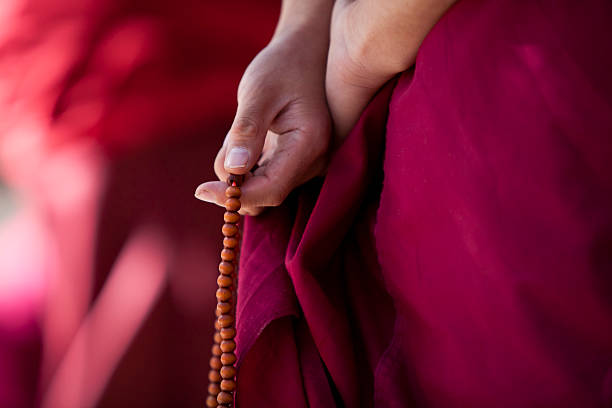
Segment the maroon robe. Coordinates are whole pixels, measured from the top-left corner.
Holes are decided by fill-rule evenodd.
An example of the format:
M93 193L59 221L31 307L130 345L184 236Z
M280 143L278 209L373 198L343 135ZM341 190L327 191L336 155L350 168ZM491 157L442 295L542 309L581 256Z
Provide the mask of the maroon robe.
M612 89L611 2L461 0L456 4L431 31L419 51L416 67L379 92L331 163L328 175L299 189L282 205L246 222L239 286L238 334L239 370L237 399L240 407L359 407L612 407Z

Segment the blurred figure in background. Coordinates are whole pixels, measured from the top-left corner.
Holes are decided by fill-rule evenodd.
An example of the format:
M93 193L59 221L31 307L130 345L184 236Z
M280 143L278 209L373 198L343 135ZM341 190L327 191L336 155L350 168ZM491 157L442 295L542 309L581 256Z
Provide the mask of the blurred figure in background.
M219 210L199 206L192 197L192 187L203 178L212 177L211 163L233 117L237 84L247 64L271 36L278 13L276 2L235 1L227 4L202 0L154 1L104 0L4 0L0 6L0 177L9 187L18 207L2 218L0 226L0 407L176 407L201 405L205 396L212 327L217 257Z

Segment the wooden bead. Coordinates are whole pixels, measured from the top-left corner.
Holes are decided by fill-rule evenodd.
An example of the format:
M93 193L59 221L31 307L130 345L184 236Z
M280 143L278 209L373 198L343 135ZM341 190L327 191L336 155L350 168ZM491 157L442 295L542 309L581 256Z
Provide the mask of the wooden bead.
M209 408L215 408L218 406L216 396L208 396L206 400L206 406Z
M218 319L219 325L224 328L229 327L231 326L234 320L234 319L231 315L227 314L224 314L218 317Z
M228 198L225 203L225 207L227 211L232 211L236 212L240 210L241 206L241 205L240 201L236 198Z
M224 221L227 223L234 223L232 224L238 223L239 219L240 221L240 216L237 212L233 212L229 211L224 213Z
M232 352L234 351L236 347L236 343L232 340L225 340L220 343L220 347L223 353L224 352Z
M223 243L224 247L229 248L233 248L237 247L239 242L237 238L230 237L226 237L223 239Z
M228 365L229 366L223 366L220 370L220 374L223 379L232 379L235 377L236 373L236 369L232 366Z
M227 328L222 328L219 333L221 338L226 340L229 339L233 339L235 336L236 332L234 328L233 327L229 327Z
M216 310L221 314L225 314L230 312L232 308L232 307L231 303L223 302L221 302L217 304L217 306ZM221 342L220 340L219 343Z
M235 381L231 380L224 380L226 379L222 380L220 384L220 388L222 391L226 391L230 392L235 390L236 386L236 385Z
M220 382L221 380L220 372L217 370L210 370L209 373L208 378L210 382Z
M219 264L219 272L225 275L231 275L234 271L234 266L232 263L223 261Z
M219 288L216 292L216 296L219 302L226 302L230 300L232 295L231 291L229 289L223 288Z
M233 279L229 276L223 275L219 275L217 279L217 283L219 287L223 288L227 288L231 287L233 283Z
M221 257L223 261L233 261L235 258L236 257L235 252L233 249L225 248L221 251Z
M230 365L236 362L236 357L234 353L232 352L229 353L223 353L220 358L222 363L225 365Z
M223 366L220 359L217 355L213 355L210 360L210 365L211 369L218 370L220 370Z
M231 198L233 197L238 198L241 196L241 191L239 187L235 186L230 186L226 188L225 193L226 197Z
M219 392L221 392L221 389L219 384L217 383L210 383L208 387L208 393L212 395L218 395ZM221 380L224 381L228 381L226 380Z
M233 402L233 399L232 394L227 392L221 391L217 396L217 402L220 404L229 404Z
M212 357L210 361L211 370L209 374L209 396L206 401L207 407L230 408L233 404L233 393L236 388L235 376L236 372L234 365L237 359L235 354L236 344L234 340L237 331L233 326L235 322L233 300L234 273L236 272L240 231L237 224L241 218L238 212L241 207L241 191L239 187L244 177L242 176L230 175L228 182L229 186L225 192L227 199L225 203L226 211L224 215L224 224L221 229L224 236L223 243L224 247L221 252L221 260L218 268L220 274L217 279L218 288L216 292L217 304L215 325L216 331L214 337L215 342L212 347Z
M227 223L223 225L222 230L223 235L229 237L235 236L238 232L238 228L235 224L231 224Z

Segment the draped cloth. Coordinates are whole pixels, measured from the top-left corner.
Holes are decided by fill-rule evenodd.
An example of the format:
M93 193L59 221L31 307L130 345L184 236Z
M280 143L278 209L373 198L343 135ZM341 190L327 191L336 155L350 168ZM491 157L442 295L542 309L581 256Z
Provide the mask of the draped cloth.
M600 407L612 406L612 78L612 52L609 39L612 4L608 2L460 0L431 31L419 50L415 67L381 89L363 113L356 127L333 157L327 175L296 190L283 205L246 220L240 271L237 334L239 370L237 400L239 407L280 406L303 407L357 406L396 407Z

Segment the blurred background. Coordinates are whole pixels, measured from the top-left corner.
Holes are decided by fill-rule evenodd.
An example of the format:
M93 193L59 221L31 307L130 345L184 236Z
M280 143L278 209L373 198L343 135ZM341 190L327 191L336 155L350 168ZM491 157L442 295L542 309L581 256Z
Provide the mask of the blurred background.
M203 407L206 392L209 354L212 342L217 265L221 241L221 211L192 198L196 185L213 177L212 162L233 117L237 84L245 67L270 38L279 12L280 1L136 0L1 0L0 5L0 408L39 407Z

